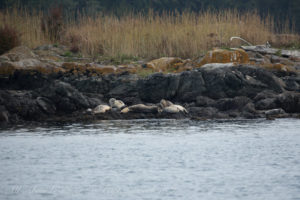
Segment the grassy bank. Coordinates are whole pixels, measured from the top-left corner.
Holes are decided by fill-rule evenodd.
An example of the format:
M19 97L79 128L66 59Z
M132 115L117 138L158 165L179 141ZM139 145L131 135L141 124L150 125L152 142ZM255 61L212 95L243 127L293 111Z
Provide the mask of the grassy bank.
M211 11L206 11L199 14L191 13L166 13L161 15L157 15L151 12L146 15L138 14L132 14L119 18L112 16L106 16L100 15L94 18L83 15L79 17L75 20L71 18L64 22L59 33L59 39L51 37L49 31L42 30L43 25L41 19L45 18L41 12L34 12L30 14L25 10L20 11L16 9L10 11L4 11L0 12L0 26L7 24L18 30L21 34L21 43L33 48L39 45L54 43L59 43L69 46L72 50L77 51L84 55L107 58L116 58L120 57L131 58L155 58L165 56L176 56L184 58L193 58L206 51L214 47L226 47L237 46L241 44L239 41L229 42L230 36L239 36L254 44L263 44L269 41L276 46L290 46L299 42L299 35L292 34L292 30L285 26L276 24L270 16L263 19L255 12L247 12L242 14L231 10L216 13ZM279 36L274 33L286 34Z

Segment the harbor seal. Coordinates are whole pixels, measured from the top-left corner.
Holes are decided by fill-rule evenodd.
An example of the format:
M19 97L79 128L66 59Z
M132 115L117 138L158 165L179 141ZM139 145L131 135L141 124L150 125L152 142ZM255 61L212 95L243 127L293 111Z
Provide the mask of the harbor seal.
M120 100L116 100L115 98L111 98L110 100L109 98L109 106L110 104L111 108L115 108L119 110L120 110L125 107L125 104Z
M111 108L111 107L107 105L99 105L93 109L92 112L94 114L102 114L112 109Z
M173 105L174 104L170 101L163 99L160 101L160 107L163 108Z
M135 104L137 105L130 106L125 108L121 110L121 113L124 114L129 112L138 113L158 113L158 107L156 106L150 106L142 104Z
M182 112L183 113L187 114L188 112L183 106L174 104L170 101L163 99L160 101L160 105L161 109L160 112L171 113L173 114Z
M163 108L162 112L171 113L173 114L183 112L181 113L187 114L188 112L185 108L179 105L173 105Z

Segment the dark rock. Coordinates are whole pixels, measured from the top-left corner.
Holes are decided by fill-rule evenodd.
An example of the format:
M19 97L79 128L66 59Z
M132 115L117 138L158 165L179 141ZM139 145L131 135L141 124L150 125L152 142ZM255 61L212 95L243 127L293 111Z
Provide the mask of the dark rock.
M137 97L126 97L122 99L125 104L129 106L137 104L141 104L143 102Z
M137 89L138 76L136 75L129 74L125 74L123 75L118 77L114 83L110 86L111 88L107 96L110 97L123 99L129 96L138 96L138 87Z
M247 104L252 101L249 98L245 97L237 97L233 98L229 98L221 99L217 101L216 102L215 107L222 111L233 110L239 110L241 109Z
M273 109L277 108L276 99L277 98L268 98L260 100L255 103L255 108L259 110L266 110Z
M259 93L253 98L254 102L256 102L264 99L271 98L275 98L276 96L276 94L273 94L275 93L269 90L265 90Z
M69 84L61 81L56 80L50 85L40 90L40 94L44 97L45 97L51 100L55 105L58 111L72 112L81 109L85 109L89 107L91 107L88 100L86 96L85 96L76 89Z
M300 92L300 77L296 76L285 76L287 77L283 77L282 79L285 83L285 89L289 91L296 91Z
M201 95L206 89L205 87L205 83L203 79L202 75L200 72L194 71L193 72L189 71L190 72L185 72L181 73L180 78L179 87L178 85L177 95L176 99L181 102L191 102L195 101L197 96Z
M285 92L281 94L276 98L276 102L279 106L281 108L286 112L289 113L299 113L300 111L300 93L286 92Z
M40 106L40 107L45 113L50 114L54 114L56 112L56 108L52 101L49 100L49 99L42 97L38 97L36 100L38 106Z
M203 107L214 107L215 105L215 100L212 99L208 97L203 96L200 96L196 97L196 106Z
M189 109L188 107L188 112L189 112L191 116L199 118L209 119L216 118L228 118L228 115L224 113L219 112L216 108L210 107L190 107Z
M140 99L143 101L151 103L156 103L158 102L162 99L172 99L175 97L179 84L179 76L176 74L167 74L165 75L161 73L156 73L154 74L149 76L143 79L140 79L137 84L138 86L138 91Z
M4 106L0 106L0 123L8 123L9 121L9 114L5 107Z
M30 90L40 88L45 86L49 84L50 82L49 77L46 76L37 71L31 70L16 70L12 76L10 76L9 80L10 88L14 90Z
M266 111L265 112L265 113L267 117L270 116L278 115L285 114L285 111L283 109L279 108L280 109L273 109Z

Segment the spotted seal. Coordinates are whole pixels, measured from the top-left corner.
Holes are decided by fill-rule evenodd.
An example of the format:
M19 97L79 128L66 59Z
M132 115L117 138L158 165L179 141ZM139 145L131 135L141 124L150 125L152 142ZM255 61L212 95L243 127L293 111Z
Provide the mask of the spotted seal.
M115 98L111 98L110 100L109 98L109 106L110 104L111 108L115 108L119 110L120 110L125 107L125 104L120 100L116 100Z

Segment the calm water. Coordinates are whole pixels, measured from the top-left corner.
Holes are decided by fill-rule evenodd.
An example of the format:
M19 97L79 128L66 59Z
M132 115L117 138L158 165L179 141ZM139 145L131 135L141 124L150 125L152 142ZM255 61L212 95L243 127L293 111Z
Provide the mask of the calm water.
M290 119L282 119L273 121L257 120L225 121L209 121L199 122L184 120L150 120L122 121L102 121L96 124L76 124L60 126L43 127L21 126L13 128L0 129L0 199L61 199L68 200L85 199L122 200L149 199L175 200L179 199L232 200L236 199L263 200L283 200L300 199L300 120Z

